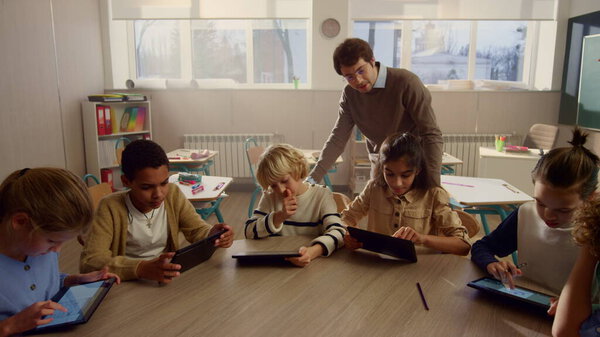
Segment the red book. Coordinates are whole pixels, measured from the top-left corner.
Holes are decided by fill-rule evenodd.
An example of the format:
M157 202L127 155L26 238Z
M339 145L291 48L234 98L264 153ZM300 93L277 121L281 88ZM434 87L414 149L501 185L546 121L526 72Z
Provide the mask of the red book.
M114 191L113 178L113 173L111 169L101 169L101 182L106 183L108 183L113 191Z
M104 114L105 130L105 134L107 135L112 134L112 124L111 113L111 109L109 106L105 106L104 109Z
M96 107L97 127L98 131L98 135L104 135L106 134L105 130L106 130L104 114L105 114L104 110L104 106L98 105Z

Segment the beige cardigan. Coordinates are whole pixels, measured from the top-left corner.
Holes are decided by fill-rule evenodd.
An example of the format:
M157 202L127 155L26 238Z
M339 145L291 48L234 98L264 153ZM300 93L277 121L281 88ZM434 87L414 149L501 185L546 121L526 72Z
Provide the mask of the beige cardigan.
M100 269L105 266L109 266L110 271L118 275L123 280L137 279L136 269L142 260L125 257L128 228L128 211L125 201L126 192L119 192L110 195L101 200L85 242L80 261L80 272L85 273ZM164 202L167 215L167 223L169 224L166 251L173 251L179 248L178 235L180 231L190 243L207 237L212 226L206 223L196 212L193 206L175 184L169 184L169 190Z

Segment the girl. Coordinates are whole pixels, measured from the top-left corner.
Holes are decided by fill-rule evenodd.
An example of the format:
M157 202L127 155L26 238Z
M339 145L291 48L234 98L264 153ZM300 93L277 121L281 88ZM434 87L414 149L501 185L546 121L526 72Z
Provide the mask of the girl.
M562 291L553 325L553 335L558 337L567 336L599 336L598 330L600 326L600 311L596 310L592 313L592 306L591 302L594 273L598 271L597 266L600 255L600 197L596 198L587 203L577 211L573 222L577 225L573 233L575 240L583 246L576 263L565 286ZM598 278L596 274L596 284L594 288L598 289Z
M342 221L349 226L356 226L360 219L368 215L368 230L391 235L444 252L462 255L468 255L470 244L466 229L462 224L456 213L451 210L448 204L449 198L448 193L435 182L425 168L422 148L418 139L409 133L397 133L386 138L381 147L374 177L356 199L342 213ZM361 244L347 233L344 241L350 249L360 248Z
M23 332L53 321L52 315L55 310L67 311L64 307L50 300L62 287L116 277L105 269L86 274L68 275L58 273L58 254L63 243L75 237L91 222L93 213L91 200L83 181L68 171L56 168L27 168L10 174L0 186L0 269L7 277L0 277L0 336L6 336Z
M519 263L527 263L527 278L558 294L563 287L579 250L570 238L572 229L571 220L574 211L594 192L598 180L597 173L598 157L584 146L587 136L577 128L573 132L572 147L556 148L541 157L532 173L534 185L534 201L522 205L505 219L492 233L475 243L471 252L473 261L482 269L514 288L513 277L523 273L510 261L498 261L494 255L504 257L518 250ZM554 306L549 312L553 312Z

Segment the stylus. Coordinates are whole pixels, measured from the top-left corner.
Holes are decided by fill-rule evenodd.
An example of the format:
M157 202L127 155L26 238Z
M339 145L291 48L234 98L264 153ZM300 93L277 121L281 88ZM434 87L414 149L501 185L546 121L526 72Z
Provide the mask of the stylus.
M418 289L422 302L424 306L425 310L429 310L429 308L425 298L421 287L419 282L417 282L416 285Z

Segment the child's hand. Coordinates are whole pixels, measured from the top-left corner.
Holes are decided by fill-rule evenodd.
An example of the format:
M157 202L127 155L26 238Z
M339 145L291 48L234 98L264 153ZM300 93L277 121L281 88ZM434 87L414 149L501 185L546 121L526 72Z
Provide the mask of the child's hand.
M296 198L288 188L284 192L283 206L281 211L284 215L284 219L286 219L290 217L295 214L298 206L297 205L297 200Z
M515 266L511 261L500 261L498 262L494 262L487 265L487 271L497 279L502 281L503 284L508 285L510 289L515 289L514 279L512 279L516 276L522 275L522 271Z
M137 269L137 274L139 278L158 281L160 283L169 284L175 276L176 278L181 274L177 271L181 269L181 265L169 263L174 254L174 252L162 253L159 257L146 261L141 261Z
M355 250L359 248L362 248L363 246L362 242L358 241L357 239L353 237L347 232L346 232L344 236L344 241L345 247L349 248L347 249Z
M40 325L50 323L53 319L51 316L44 319L42 317L53 314L56 309L67 313L67 309L58 303L48 300L49 301L36 302L3 322L7 323L9 333L8 335L16 334L22 332L35 328Z
M97 281L99 280L103 280L111 278L115 278L117 284L120 284L120 277L115 274L109 272L108 266L105 266L104 268L98 271L90 272L91 273L71 275L66 279L65 278L65 283L67 283L67 279L72 277L74 279L70 280L71 285Z
M231 227L225 224L215 224L209 233L209 236L225 228L226 232L221 235L215 242L215 246L217 246L223 248L227 248L231 246L233 242L234 233Z
M308 248L303 246L299 249L299 253L302 255L300 257L296 257L286 258L286 260L299 267L304 267L310 263L311 261L311 257L308 251Z
M404 226L397 230L392 236L394 237L412 241L414 243L419 244L423 244L423 235L422 235L417 232L412 228Z
M549 316L555 316L559 300L559 297L554 297L550 298L550 307L547 312Z

